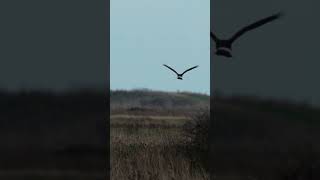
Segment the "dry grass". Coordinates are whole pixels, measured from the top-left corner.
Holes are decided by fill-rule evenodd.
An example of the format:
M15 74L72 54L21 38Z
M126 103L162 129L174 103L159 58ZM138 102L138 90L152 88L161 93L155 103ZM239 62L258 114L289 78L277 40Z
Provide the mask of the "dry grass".
M210 141L207 145L211 146L210 158L207 158L213 171L211 178L217 180L320 180L320 147L319 143L320 131L320 109L304 103L290 102L282 100L265 99L257 97L235 96L231 97L215 96L213 106L214 117L210 129ZM111 121L112 127L112 179L209 179L208 173L204 170L207 166L203 165L203 161L196 158L193 153L190 157L185 154L185 150L190 149L190 145L199 147L196 152L206 147L204 142L206 134L201 132L208 132L208 126L201 126L197 129L193 129L201 121L193 121L188 132L192 140L186 143L182 131L181 124L191 121L179 117L191 115L210 99L199 96L188 96L188 100L183 96L164 93L160 94L153 92L121 92L111 101L117 104L117 108L111 109L111 113L121 115ZM126 103L127 99L131 99L130 104ZM130 94L135 98L130 98Z
M187 122L190 121L190 118L183 116L150 116L134 115L122 114L118 114L116 115L112 115L111 118L111 126L114 127L128 127L132 128L135 127L156 128L178 128L180 127Z
M204 180L209 179L209 175L201 165L193 160L192 157L188 157L185 152L187 144L182 133L182 124L190 119L183 117L147 117L140 117L140 118L122 115L120 120L122 124L128 126L116 126L118 119L111 119L111 179L118 180L182 180Z

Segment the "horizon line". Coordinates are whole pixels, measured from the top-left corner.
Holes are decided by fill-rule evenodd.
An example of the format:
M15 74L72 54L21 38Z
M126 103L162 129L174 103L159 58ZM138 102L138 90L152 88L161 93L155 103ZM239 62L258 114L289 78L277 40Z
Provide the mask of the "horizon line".
M113 89L115 88L110 88L110 91L145 91L162 92L179 93L188 93L201 94L210 96L210 91L209 93L207 92L189 91L190 90L175 90L177 91L171 90L164 90L158 89L142 88L133 88L129 89L123 88L119 88Z

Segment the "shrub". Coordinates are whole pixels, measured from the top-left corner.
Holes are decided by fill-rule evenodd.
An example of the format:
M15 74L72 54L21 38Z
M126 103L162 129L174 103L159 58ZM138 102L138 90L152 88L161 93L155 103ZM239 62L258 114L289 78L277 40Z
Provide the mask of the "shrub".
M203 166L206 170L209 166L208 156L209 154L209 130L210 116L210 112L209 108L205 108L207 109L203 109L199 110L196 114L191 115L191 121L187 122L183 127L184 136L186 148L186 152L187 156L193 160L195 162L199 162L195 165Z

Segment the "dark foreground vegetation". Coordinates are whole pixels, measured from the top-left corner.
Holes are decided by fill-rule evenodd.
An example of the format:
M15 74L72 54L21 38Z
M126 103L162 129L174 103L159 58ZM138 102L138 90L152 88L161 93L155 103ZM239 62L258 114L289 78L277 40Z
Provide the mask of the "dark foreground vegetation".
M107 153L108 149L107 132L107 118L106 93L95 91L71 91L67 92L31 91L26 91L12 92L0 91L0 140L1 144L0 155L0 179L88 179L105 179L106 175Z
M319 143L320 133L320 110L307 104L252 97L237 96L231 97L215 96L211 104L214 116L209 119L209 96L185 92L174 93L140 90L133 91L112 91L110 96L111 130L111 177L116 180L133 179L148 179L157 180L174 179L197 180L208 179L211 170L211 178L226 180L230 179L285 180L319 180L320 147ZM109 123L107 119L107 98L105 92L89 91L78 91L58 93L46 92L8 92L0 91L0 138L1 142L0 165L0 179L6 179L16 177L22 179L104 179L107 161L108 142L106 129Z
M226 97L217 96L214 100L213 106L214 116L213 123L211 127L211 153L212 171L216 173L217 177L227 175L231 177L249 177L258 179L307 180L320 179L320 155L320 148L319 144L320 132L320 109L304 103L296 103L288 101L281 101L244 96Z

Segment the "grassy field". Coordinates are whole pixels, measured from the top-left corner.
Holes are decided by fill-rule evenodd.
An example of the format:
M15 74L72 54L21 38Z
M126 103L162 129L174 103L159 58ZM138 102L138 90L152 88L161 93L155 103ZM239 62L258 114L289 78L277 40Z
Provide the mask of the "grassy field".
M209 179L209 173L212 180L312 180L320 179L320 109L304 103L247 96L225 96L217 95L211 103L214 115L211 119L211 127L206 127L210 124L199 125L197 133L200 137L195 136L191 138L193 142L189 141L185 133L186 124L194 122L195 118L190 118L202 108L208 106L210 100L208 96L183 92L173 93L135 90L137 91L114 91L111 95L111 153L112 175L113 179ZM205 158L198 158L201 148L194 152L189 150L194 144L210 146L209 156ZM201 139L201 134L206 134L210 128L210 136L206 142Z
M129 179L152 179L156 180L173 179L200 180L205 179L209 179L208 173L200 166L196 167L196 165L184 152L186 148L185 139L182 133L182 127L185 122L190 121L189 117L161 116L143 116L123 115L115 115L111 116L111 175L112 179L126 180Z
M131 106L126 104L119 104L125 100L114 100L113 98L123 98L123 96L117 95L111 98L111 110L111 179L118 180L183 180L209 180L209 174L201 164L187 153L188 140L184 134L183 127L186 123L192 121L191 114L205 104L209 100L204 98L205 101L194 98L188 98L189 94L170 94L156 92L157 96L153 96L154 98L163 97L155 101L152 97L152 92L144 92L146 96L141 97L133 92L130 101ZM117 93L128 93L126 92L114 92ZM154 105L150 102L156 102ZM132 97L136 95L138 98Z
M117 180L145 179L156 180L177 179L196 180L209 179L209 175L216 180L250 179L263 180L320 180L320 109L307 104L245 96L228 97L224 96L215 96L211 104L214 115L211 119L208 109L210 99L207 95L184 92L163 92L144 90L134 90L132 91L111 91L110 102L110 123L106 121L106 98L104 92L91 92L87 91L63 93L37 92L0 92L0 126L1 130L0 171L0 179L105 179L108 160L107 152L111 150L111 178ZM107 129L109 123L111 127L111 149L108 148Z

